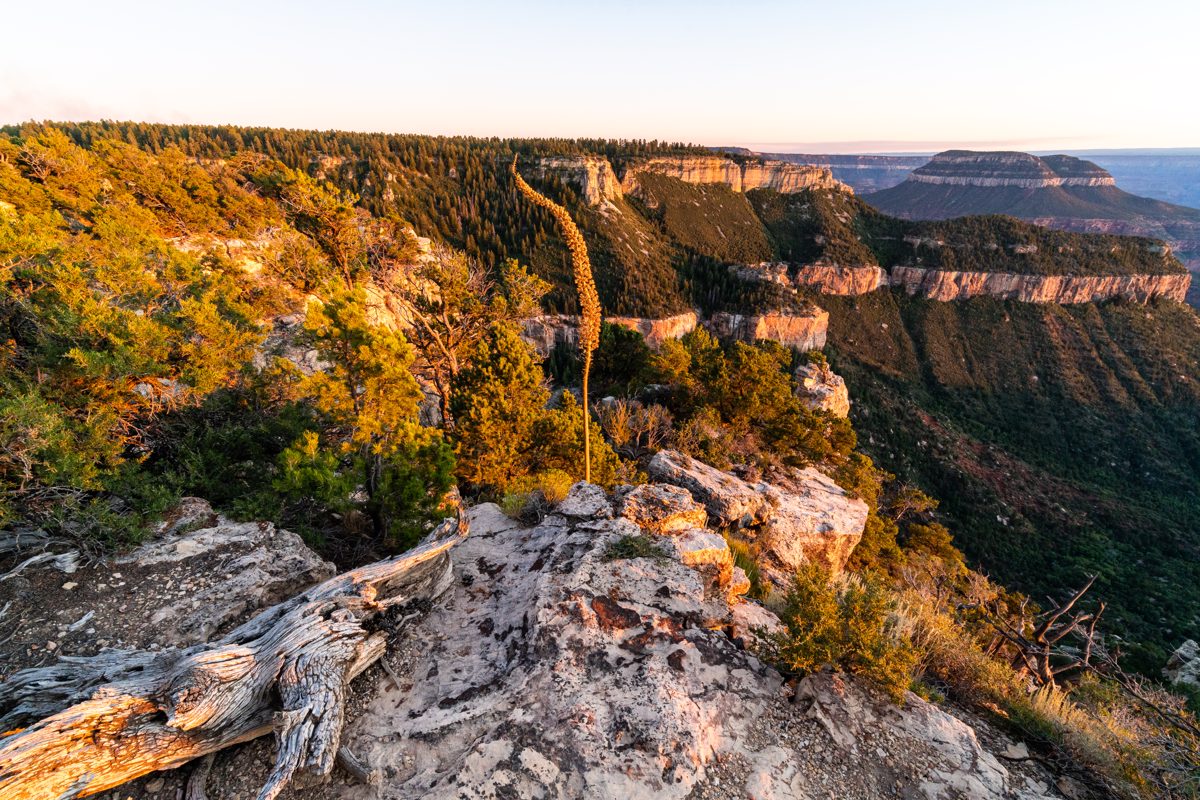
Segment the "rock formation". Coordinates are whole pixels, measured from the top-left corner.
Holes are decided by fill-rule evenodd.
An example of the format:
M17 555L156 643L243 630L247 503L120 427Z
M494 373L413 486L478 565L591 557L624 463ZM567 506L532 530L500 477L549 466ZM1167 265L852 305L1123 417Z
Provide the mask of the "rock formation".
M797 566L810 561L820 562L835 573L840 572L863 534L868 511L865 502L850 497L827 476L813 468L790 470L774 483L751 483L674 451L661 451L649 462L648 471L652 479L685 488L705 506L715 525L734 529L734 534L752 545L756 552L763 575L780 590L787 591Z
M327 783L298 785L295 796L323 800L404 800L472 797L617 798L872 798L896 793L930 800L1055 797L1050 775L1031 762L1003 763L998 755L1016 747L1001 734L909 695L901 708L847 678L824 673L804 678L793 690L743 646L756 629L776 629L780 622L764 607L739 599L731 555L722 538L704 527L706 512L683 488L657 485L635 487L610 500L594 486L580 484L535 527L525 527L487 503L468 512L471 534L451 551L452 579L445 594L388 626L388 654L356 684L341 745L354 758ZM271 777L272 745L263 739L223 752L197 770L170 770L121 788L119 797L182 797L191 774L206 775L208 797L251 800ZM137 581L177 586L208 579L221 557L214 531L235 527L220 520L198 531L173 533L140 551ZM293 536L272 530L271 536L249 549L297 564L322 564ZM112 616L148 641L162 632L147 622L152 604ZM613 553L624 537L647 537L662 553L625 559ZM112 580L109 566L79 581ZM213 520L200 508L193 517L206 526ZM249 531L226 536L228 542L243 542ZM0 779L13 765L0 762Z
M768 282L789 289L804 289L822 294L855 296L890 287L902 288L907 294L940 301L949 301L988 296L1021 302L1071 304L1103 301L1119 297L1139 302L1161 297L1184 302L1193 282L1191 273L1118 275L1046 275L993 272L939 270L908 266L893 266L890 272L879 267L836 267L824 265L789 265L779 261L738 267L736 272L742 279ZM719 335L744 339L792 336L797 342L805 335L788 329L793 323L783 321L788 315L772 314L757 316L718 314L707 324ZM941 247L945 243L912 237L906 241L914 247Z
M558 343L573 347L577 346L579 317L572 315L540 315L523 321L522 338L534 347L537 352L544 357L550 353ZM656 349L666 340L679 338L698 327L698 315L690 311L668 317L660 318L645 318L610 316L603 317L603 322L619 325L641 333L649 346Z
M994 272L961 272L898 266L891 269L890 285L901 288L908 294L941 301L961 300L984 295L1023 302L1069 304L1093 302L1119 297L1142 302L1161 296L1183 303L1191 282L1191 274L1151 275L1028 275Z
M578 156L546 157L539 158L530 171L535 176L543 179L549 174L554 174L561 180L577 188L586 204L590 206L597 206L606 201L622 199L622 187L609 161L601 156L580 155Z
M1181 684L1195 690L1200 690L1200 644L1193 640L1187 640L1174 651L1163 671L1165 677L1173 683Z
M825 411L839 417L847 417L850 409L849 393L843 378L832 371L827 365L808 363L800 366L795 373L798 394L808 408L818 411Z
M907 179L913 182L940 185L999 187L1041 188L1061 186L1115 186L1115 180L1105 171L1093 163L1069 156L1059 155L1043 158L1020 152L950 150L937 154L929 162L913 171Z
M1049 227L1079 232L1143 236L1165 240L1188 269L1200 270L1200 210L1131 194L1117 187L1112 175L1094 163L1063 155L1041 157L1012 152L946 151L912 172L902 184L863 196L866 201L888 214L908 219L938 219L973 214L1006 214Z
M739 266L736 271L739 277L746 280L755 280L772 283L787 288L802 288L828 295L854 296L868 293L887 286L889 280L887 271L877 266L843 266L823 264L811 264L793 265L786 262L764 262L759 264Z
M813 307L806 311L774 312L747 315L724 312L715 313L705 322L705 326L717 337L752 342L759 340L772 340L792 348L804 351L824 348L828 326L828 313L821 309Z
M551 173L575 187L589 206L599 206L605 201L619 200L626 194L638 194L637 175L647 172L660 174L694 184L723 184L738 192L761 188L768 188L787 193L813 188L850 190L848 186L834 179L828 168L775 161L749 160L740 163L726 156L693 156L656 157L634 161L626 166L619 181L611 164L604 158L595 156L542 157L532 171L542 177Z

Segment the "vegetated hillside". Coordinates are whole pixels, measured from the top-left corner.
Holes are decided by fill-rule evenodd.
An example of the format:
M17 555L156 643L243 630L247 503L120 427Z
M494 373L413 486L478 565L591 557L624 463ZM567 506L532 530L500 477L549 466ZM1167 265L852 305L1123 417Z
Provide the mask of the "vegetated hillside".
M978 216L932 221L908 221L880 213L862 199L846 193L816 190L787 196L763 190L747 193L771 238L778 259L803 263L824 262L847 266L874 265L885 267L914 266L932 269L1052 275L1182 274L1186 269L1153 239L1102 234L1081 234L1039 227L1008 216Z
M644 172L638 179L640 200L648 217L659 222L665 234L680 246L726 262L753 263L770 259L773 254L764 229L745 194L721 184L694 185L667 176Z
M1101 575L1095 592L1109 603L1107 627L1132 639L1133 663L1152 674L1181 640L1200 634L1200 526L1194 510L1200 505L1200 320L1190 308L1174 303L1060 306L1007 303L986 299L946 304L908 298L894 291L852 298L824 298L821 303L831 314L828 351L854 398L853 418L868 452L884 467L940 498L959 546L984 570L1039 599L1061 587L1081 584L1093 572Z
M983 186L922 183L910 180L895 187L866 195L863 199L886 213L913 219L938 219L975 214L1005 214L1022 218L1066 217L1133 221L1147 219L1163 222L1200 222L1200 210L1193 209L1131 194L1115 186L1052 186L1031 188L1018 186Z
M156 154L171 146L202 159L227 159L242 151L258 152L359 195L359 204L376 216L401 216L421 233L460 249L490 268L516 257L553 285L545 306L552 312L575 313L576 302L568 280L570 272L567 249L549 213L519 198L506 169L514 154L532 158L553 155L594 154L605 156L618 168L631 159L654 155L707 154L706 149L687 145L640 141L474 138L308 131L222 126L181 126L107 122L60 125L72 138L85 146L98 139L116 137ZM678 283L673 260L675 253L654 242L645 243L647 221L626 214L607 219L586 210L573 189L552 177L534 184L570 209L597 250L596 277L605 311L618 314L665 315L686 309L690 303ZM21 129L9 126L0 130L13 136Z
M634 316L668 316L691 308L753 310L784 303L780 296L732 276L724 265L774 259L807 263L819 260L848 265L912 265L933 268L1044 274L1116 274L1177 271L1179 267L1147 240L1057 233L999 218L914 224L885 216L846 192L810 189L791 194L756 189L743 195L716 184L699 186L651 173L639 174L639 190L631 197L588 207L573 187L553 174L535 180L534 159L552 155L592 154L607 158L618 171L633 161L651 156L707 153L704 148L655 142L594 140L517 140L120 123L81 123L62 128L84 146L107 136L129 141L155 154L173 146L200 159L226 160L241 151L258 152L357 194L359 205L376 216L399 217L411 223L420 234L452 245L491 269L514 257L552 284L543 306L550 312L575 313L568 252L548 212L520 200L505 170L515 152L537 188L568 207L591 246L598 290L605 313Z

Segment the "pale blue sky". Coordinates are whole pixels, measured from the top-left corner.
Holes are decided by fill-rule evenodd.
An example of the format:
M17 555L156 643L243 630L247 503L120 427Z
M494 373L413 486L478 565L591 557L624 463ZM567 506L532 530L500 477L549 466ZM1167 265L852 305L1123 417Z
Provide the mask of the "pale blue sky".
M9 2L0 14L6 28L0 50L0 123L39 119L125 119L447 134L637 137L816 151L935 150L949 145L1036 148L1199 146L1200 0L990 2L937 0L804 2L616 1L591 3L522 0L500 3L442 0L438 2L176 2L66 1L53 3Z

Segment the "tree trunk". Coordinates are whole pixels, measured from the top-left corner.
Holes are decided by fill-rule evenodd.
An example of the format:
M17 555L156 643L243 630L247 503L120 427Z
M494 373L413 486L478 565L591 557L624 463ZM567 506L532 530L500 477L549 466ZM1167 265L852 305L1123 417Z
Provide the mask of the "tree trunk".
M8 800L44 800L88 797L157 770L164 770L274 731L280 744L274 768L258 799L274 799L297 772L328 776L339 750L348 683L383 655L387 636L368 631L367 623L387 608L437 596L450 584L451 568L448 550L468 533L466 518L447 521L413 551L344 573L265 611L216 642L166 652L108 651L89 658L63 658L55 666L21 671L0 686L0 733L0 767L0 796Z

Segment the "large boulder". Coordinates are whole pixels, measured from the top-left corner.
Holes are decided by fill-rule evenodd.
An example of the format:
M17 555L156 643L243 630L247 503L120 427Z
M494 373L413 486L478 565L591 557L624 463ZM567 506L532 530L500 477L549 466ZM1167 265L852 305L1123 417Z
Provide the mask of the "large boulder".
M821 563L836 574L843 569L853 549L861 539L869 509L863 500L850 497L830 478L814 468L781 471L772 482L751 483L674 451L660 451L649 463L649 473L654 479L687 488L707 509L711 518L719 525L732 527L740 538L752 544L764 576L777 588L787 589L798 566L810 561Z
M1171 656L1163 672L1170 682L1186 686L1193 689L1200 689L1200 644L1193 640L1186 640Z
M799 366L795 374L798 395L803 403L810 409L816 411L824 411L839 417L847 417L850 409L849 395L844 379L832 371L827 365L810 363Z
M668 484L644 484L632 488L622 496L619 507L620 515L647 531L664 534L706 527L708 516L704 506L695 501L691 493L685 488Z
M747 527L763 522L769 514L769 503L765 495L755 486L677 451L663 450L654 455L648 466L648 474L653 480L686 488L698 501L704 504L712 521L719 526Z

